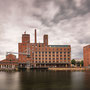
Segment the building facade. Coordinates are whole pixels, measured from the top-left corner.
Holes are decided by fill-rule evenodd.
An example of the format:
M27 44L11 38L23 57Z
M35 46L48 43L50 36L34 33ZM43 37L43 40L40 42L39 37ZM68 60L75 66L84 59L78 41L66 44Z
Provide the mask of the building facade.
M18 59L16 59L16 56L11 54L7 55L6 54L6 59L2 60L1 62L0 60L0 68L3 69L14 69L18 67Z
M83 48L83 53L84 65L85 67L90 66L90 45L88 45Z
M43 38L43 43L37 43L37 34L35 29L35 42L33 43L30 42L30 34L26 34L26 32L24 32L24 34L22 36L22 42L18 44L18 54L19 52L18 57L19 63L23 64L30 61L30 65L33 67L61 67L70 66L71 58L71 46L69 45L49 45L48 42L48 35L44 35Z

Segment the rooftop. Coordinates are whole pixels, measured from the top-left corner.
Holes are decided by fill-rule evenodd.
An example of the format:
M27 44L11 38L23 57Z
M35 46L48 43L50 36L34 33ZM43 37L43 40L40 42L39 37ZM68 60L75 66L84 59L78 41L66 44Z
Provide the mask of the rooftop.
M48 45L51 47L70 47L70 45Z

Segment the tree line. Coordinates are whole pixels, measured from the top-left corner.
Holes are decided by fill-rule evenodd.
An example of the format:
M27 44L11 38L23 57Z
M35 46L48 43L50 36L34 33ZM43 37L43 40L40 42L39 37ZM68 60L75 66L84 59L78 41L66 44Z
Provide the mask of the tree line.
M75 59L72 59L71 62L71 64L79 66L81 65L82 67L84 65L83 60L81 61L77 61L76 63Z

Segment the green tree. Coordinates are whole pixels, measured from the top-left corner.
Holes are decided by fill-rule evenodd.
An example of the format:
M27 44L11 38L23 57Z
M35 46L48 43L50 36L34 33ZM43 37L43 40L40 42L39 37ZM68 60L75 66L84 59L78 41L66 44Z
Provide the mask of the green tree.
M70 61L72 62L70 63L75 65L76 63L75 59L73 59Z
M83 66L84 65L83 60L80 62L81 66Z

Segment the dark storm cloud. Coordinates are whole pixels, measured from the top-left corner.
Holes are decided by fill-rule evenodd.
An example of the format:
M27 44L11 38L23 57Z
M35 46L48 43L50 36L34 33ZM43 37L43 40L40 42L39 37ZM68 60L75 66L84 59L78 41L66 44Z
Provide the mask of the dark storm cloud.
M52 21L56 23L57 23L61 20L75 18L73 17L81 16L81 17L86 14L89 13L90 13L90 0L83 0L79 3L82 4L78 7L76 2L74 1L76 0L63 0L63 2L61 1L62 2L57 2L57 4L59 7L60 8L58 13L57 13L55 17ZM79 0L77 0L77 1L78 1Z

